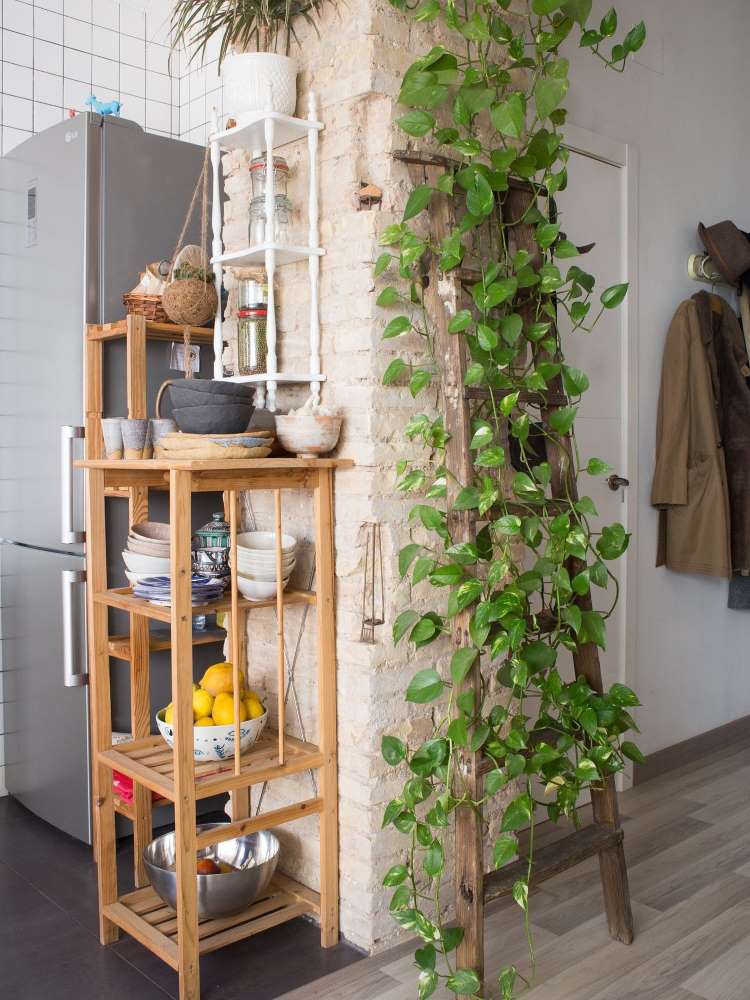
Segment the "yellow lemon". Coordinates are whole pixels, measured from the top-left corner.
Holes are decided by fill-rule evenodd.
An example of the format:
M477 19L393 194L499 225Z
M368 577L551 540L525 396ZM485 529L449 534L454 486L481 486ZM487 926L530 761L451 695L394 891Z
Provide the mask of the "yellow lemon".
M197 727L212 726L215 724L213 718L209 716L199 718L194 722L194 726Z
M215 697L222 693L231 693L233 689L233 667L231 663L225 662L212 665L206 670L200 682L200 687ZM240 689L244 689L244 678L240 674Z
M260 702L262 701L261 695L252 688L244 688L243 684L243 698L253 698Z
M215 725L228 725L234 723L234 708L233 695L223 692L215 697L212 714ZM247 711L244 703L240 700L240 716L239 721L243 722L247 720Z
M194 719L197 720L211 715L213 707L214 699L210 693L199 688L193 692L192 702Z
M164 721L170 725L173 721L173 704L169 703L166 707L164 711Z
M265 709L257 696L249 695L245 697L243 702L249 718L254 719L258 718L265 713Z

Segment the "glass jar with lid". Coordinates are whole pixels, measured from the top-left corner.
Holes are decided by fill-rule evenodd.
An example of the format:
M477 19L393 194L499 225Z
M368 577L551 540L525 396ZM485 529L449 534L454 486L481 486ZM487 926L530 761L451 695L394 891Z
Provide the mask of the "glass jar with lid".
M250 204L249 243L251 247L266 242L266 219L265 196L253 197ZM289 242L289 226L292 204L285 195L275 195L274 229L270 242L285 244Z
M265 155L257 155L251 160L250 169L253 197L265 196L266 190L268 173L267 166L267 159ZM289 167L287 162L283 157L273 156L273 166L274 194L286 196Z
M240 375L251 375L262 374L267 371L266 359L267 355L267 308L264 304L238 310L238 367Z

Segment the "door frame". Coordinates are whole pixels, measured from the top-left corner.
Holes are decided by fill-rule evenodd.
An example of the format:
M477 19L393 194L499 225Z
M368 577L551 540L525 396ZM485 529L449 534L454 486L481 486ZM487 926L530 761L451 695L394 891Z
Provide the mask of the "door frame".
M636 536L638 531L638 444L639 436L638 415L638 188L638 149L631 143L625 143L570 123L566 128L563 143L568 150L614 166L620 170L621 210L621 281L629 282L628 294L619 310L621 337L621 388L622 410L620 450L627 467L617 472L628 478L630 485L625 491L624 514L627 530ZM618 566L623 625L619 645L619 680L630 687L634 687L638 650L637 603L631 582L637 580L638 568L637 546L631 544ZM633 764L628 760L625 770L617 776L617 785L621 790L633 784Z

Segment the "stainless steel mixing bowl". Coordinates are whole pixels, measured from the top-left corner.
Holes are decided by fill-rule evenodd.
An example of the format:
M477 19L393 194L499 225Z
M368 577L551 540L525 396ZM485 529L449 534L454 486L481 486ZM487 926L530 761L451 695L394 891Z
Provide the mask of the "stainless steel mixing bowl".
M240 870L226 873L202 875L196 874L199 918L216 918L237 913L248 907L267 887L276 869L280 847L277 839L270 831L261 831L221 842L198 851L195 859L206 857L226 862ZM176 910L175 833L170 832L155 839L144 849L143 858L153 888L166 904ZM210 823L197 825L198 832L221 828L227 824Z

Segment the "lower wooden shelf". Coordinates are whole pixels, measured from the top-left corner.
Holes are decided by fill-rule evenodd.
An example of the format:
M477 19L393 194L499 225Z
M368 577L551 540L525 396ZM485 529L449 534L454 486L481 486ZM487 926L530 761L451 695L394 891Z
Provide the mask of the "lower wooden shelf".
M286 760L283 765L278 763L278 733L267 728L252 748L241 756L241 774L234 775L234 757L221 761L195 762L196 799L205 798L322 766L325 759L318 747L289 736L285 737ZM175 798L173 752L159 734L120 744L98 754L101 763L126 775L172 802Z
M108 652L111 657L130 662L131 656L130 639L128 635L110 635L108 642ZM224 629L217 628L193 629L193 646L204 645L222 642L227 638L227 633ZM155 651L171 649L171 631L166 629L161 629L150 632L149 639L149 651Z
M94 602L131 613L135 613L154 620L171 623L171 607L158 605L134 596L130 587L112 588L102 592L93 593ZM231 611L232 604L230 596L210 603L192 606L192 616ZM283 592L283 604L303 603L316 604L316 593L297 589L289 589ZM254 602L241 597L238 601L238 607L241 611L276 606L276 598Z
M198 925L198 950L201 955L205 954L305 914L320 914L319 894L283 875L277 874L266 891L248 908L238 914L227 917L201 920ZM178 969L177 936L177 917L175 911L164 904L150 885L123 896L116 902L103 907L103 915L174 968Z

